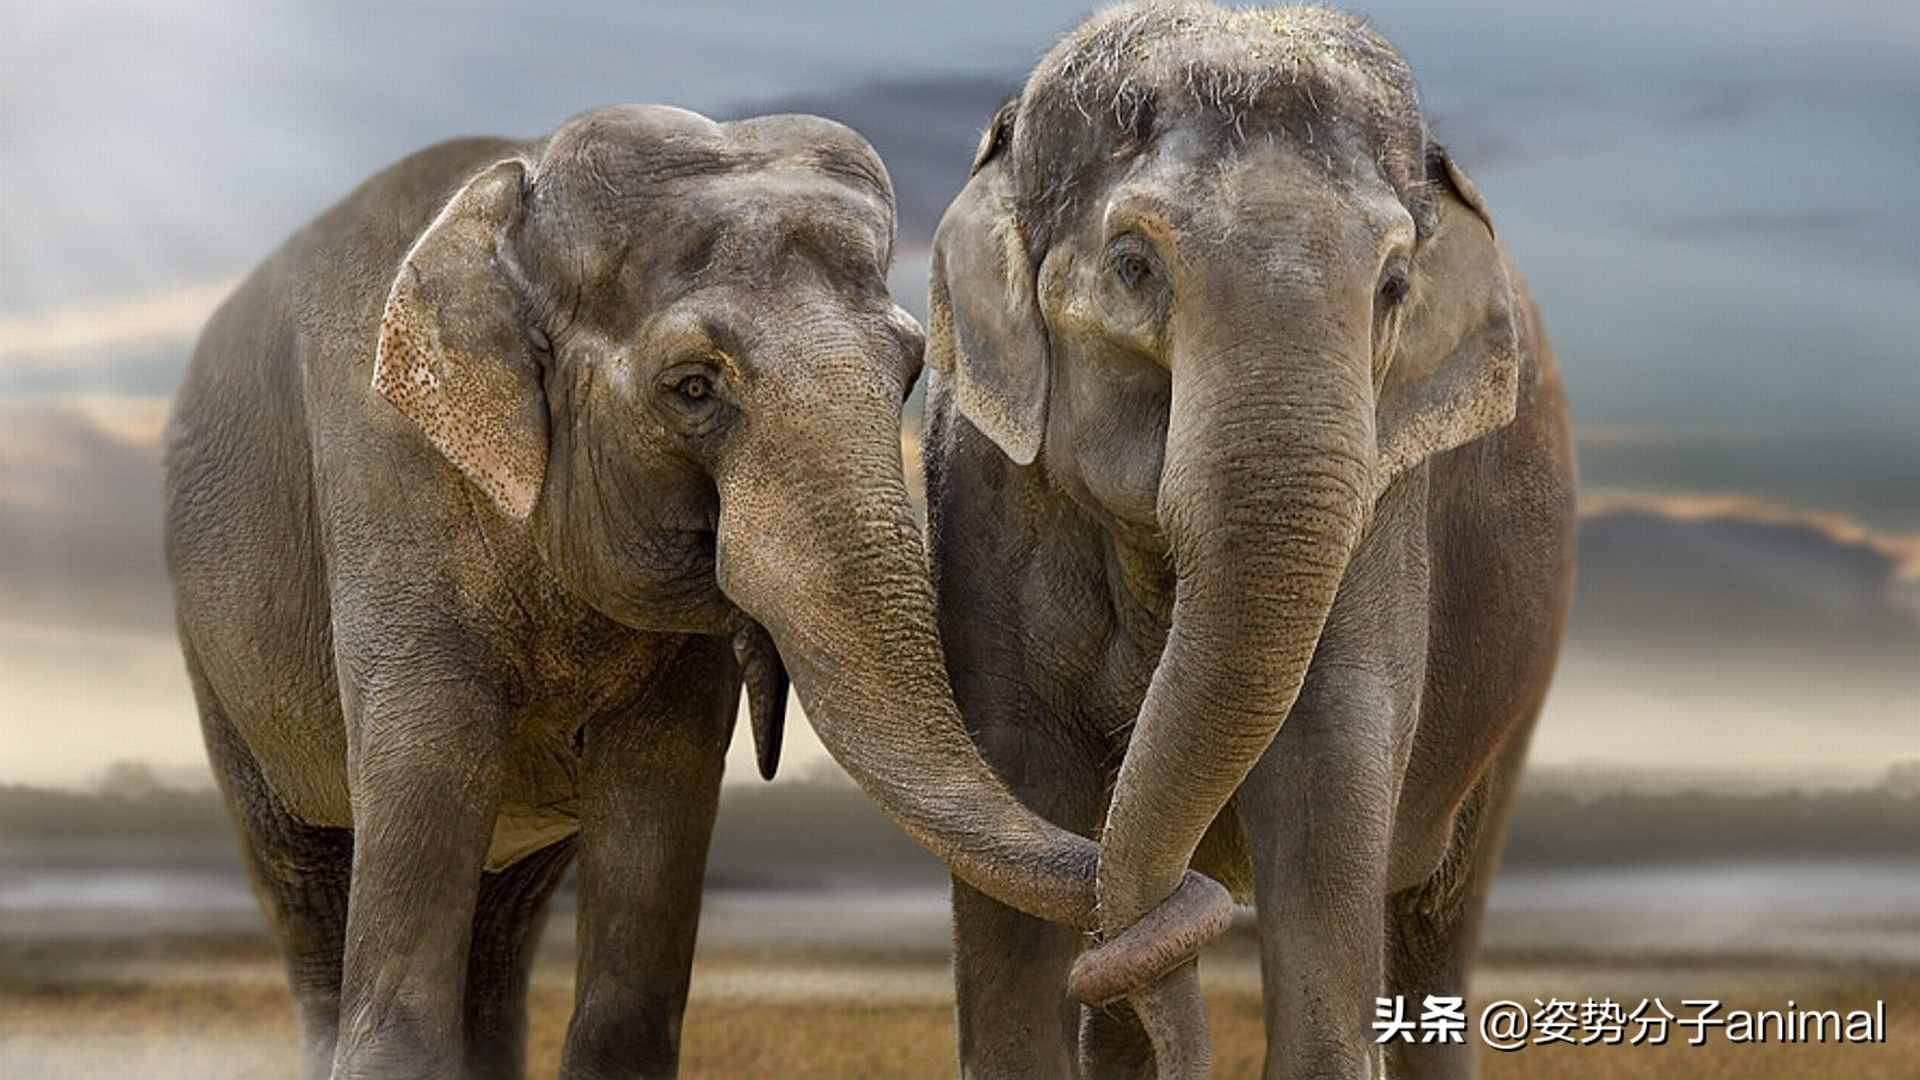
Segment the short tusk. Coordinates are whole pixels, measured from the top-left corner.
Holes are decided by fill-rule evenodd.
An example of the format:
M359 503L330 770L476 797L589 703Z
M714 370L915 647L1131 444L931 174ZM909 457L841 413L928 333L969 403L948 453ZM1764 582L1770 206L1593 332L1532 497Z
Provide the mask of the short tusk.
M763 779L770 781L776 776L783 744L785 715L789 688L789 676L770 635L756 623L744 621L733 637L733 648L748 696L750 721L755 745L758 770Z

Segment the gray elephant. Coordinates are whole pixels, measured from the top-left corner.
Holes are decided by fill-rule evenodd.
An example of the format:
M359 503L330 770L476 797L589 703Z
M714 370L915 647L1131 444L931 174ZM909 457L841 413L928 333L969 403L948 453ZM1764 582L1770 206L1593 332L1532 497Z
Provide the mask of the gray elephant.
M719 779L744 680L766 773L775 762L787 668L822 742L889 814L975 886L1025 912L1092 928L1097 847L1036 817L1013 800L966 738L947 682L922 545L903 481L898 418L921 361L923 334L884 288L895 235L888 173L863 139L838 124L796 115L718 124L679 109L622 106L580 115L543 140L468 139L435 146L380 173L287 242L216 313L196 349L167 434L167 543L182 642L210 753L291 976L307 1077L518 1076L524 1067L524 994L547 897L571 860L579 859L579 980L562 1070L569 1078L673 1073ZM1219 885L1195 877L1158 922L1213 924L1229 902Z
M1573 477L1560 379L1537 312L1498 244L1482 197L1429 133L1406 61L1358 18L1313 7L1228 11L1205 5L1131 5L1099 13L1049 52L983 137L970 180L940 223L932 261L926 461L933 565L950 672L970 733L1021 799L1064 827L1103 838L1098 890L1105 932L1129 926L1197 867L1257 904L1270 1077L1366 1077L1381 1064L1372 1028L1376 995L1460 994L1516 778L1555 663L1573 571ZM1148 988L1065 929L1029 917L954 879L960 1048L966 1076L1134 1075L1201 1076L1210 1055L1193 965ZM1398 1075L1457 1077L1471 1068L1467 1047L1428 1043L1387 1050Z

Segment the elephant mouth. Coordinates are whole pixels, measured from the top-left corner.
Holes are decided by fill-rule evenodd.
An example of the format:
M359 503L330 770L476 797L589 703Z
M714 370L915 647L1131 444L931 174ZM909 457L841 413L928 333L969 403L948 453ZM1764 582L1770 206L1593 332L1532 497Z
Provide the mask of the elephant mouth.
M712 528L677 528L656 525L631 534L624 543L621 559L635 576L650 585L689 593L712 586L717 559L717 534Z
M717 533L711 528L675 530L656 539L651 559L663 572L660 577L677 583L678 587L689 595L709 596L718 592L716 572L718 563Z
M717 532L712 529L693 530L686 538L687 558L690 564L689 578L706 583L712 583L713 588L718 589L717 572L718 561L717 550Z
M654 528L632 535L616 555L617 578L607 582L595 605L618 622L641 631L731 636L740 613L719 588L716 532L709 528Z
M672 551L664 561L672 568L663 576L673 582L667 587L678 594L686 607L701 614L694 619L697 632L729 634L743 616L719 586L718 532L711 528L683 530L673 535Z

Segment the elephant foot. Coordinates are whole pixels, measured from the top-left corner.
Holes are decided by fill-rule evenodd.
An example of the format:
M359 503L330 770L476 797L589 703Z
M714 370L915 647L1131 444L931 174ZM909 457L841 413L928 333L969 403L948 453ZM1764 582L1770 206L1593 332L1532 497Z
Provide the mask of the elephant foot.
M1220 937L1229 927L1232 915L1232 897L1220 883L1190 869L1176 891L1136 922L1079 956L1070 972L1068 988L1073 997L1084 1004L1098 1006L1133 995L1194 959L1200 949Z

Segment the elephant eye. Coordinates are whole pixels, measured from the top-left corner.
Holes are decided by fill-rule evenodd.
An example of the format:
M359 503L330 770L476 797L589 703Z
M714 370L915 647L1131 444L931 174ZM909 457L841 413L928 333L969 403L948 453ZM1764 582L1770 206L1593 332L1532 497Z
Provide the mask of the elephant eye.
M1390 268L1383 277L1379 289L1379 296L1383 310L1390 310L1404 300L1410 290L1410 281L1407 269L1402 265L1397 265Z
M1123 285L1130 289L1137 288L1141 282L1151 276L1152 270L1147 260L1139 254L1124 251L1116 257L1114 263L1114 271Z
M726 384L719 374L709 369L696 369L695 363L686 363L663 372L656 386L656 400L670 422L685 434L697 436L710 434L718 430L732 414L732 404L726 393Z

